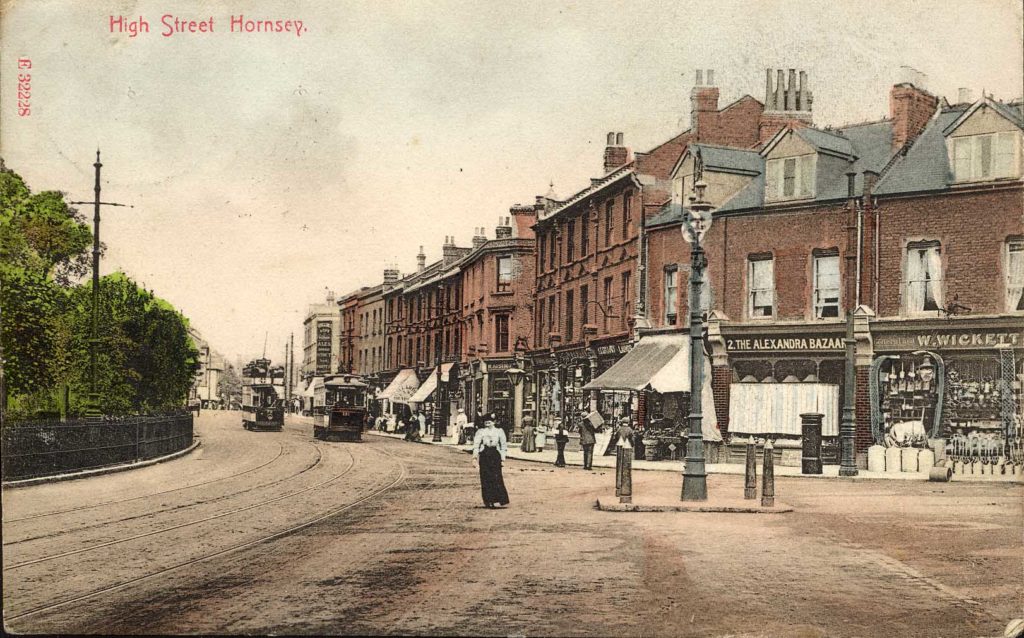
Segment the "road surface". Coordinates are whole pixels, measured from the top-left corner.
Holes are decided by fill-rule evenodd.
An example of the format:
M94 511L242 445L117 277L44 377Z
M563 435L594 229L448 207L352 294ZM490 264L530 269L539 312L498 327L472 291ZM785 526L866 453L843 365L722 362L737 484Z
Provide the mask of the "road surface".
M470 456L451 449L366 435L361 444L314 441L308 424L291 421L280 434L242 431L239 413L204 411L196 424L203 446L181 459L118 474L3 491L3 607L7 629L19 632L634 636L998 636L1010 618L1023 616L1024 502L1020 485L777 479L777 497L797 510L790 514L609 513L593 509L597 496L610 496L614 474L511 460L504 470L513 505L504 511L483 508ZM636 472L633 493L680 479L674 472ZM742 476L710 476L710 493L742 493Z

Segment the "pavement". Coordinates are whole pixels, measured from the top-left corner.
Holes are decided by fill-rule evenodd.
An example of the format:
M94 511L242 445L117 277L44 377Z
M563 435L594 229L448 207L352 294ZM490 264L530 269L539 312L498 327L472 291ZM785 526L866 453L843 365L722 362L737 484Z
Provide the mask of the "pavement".
M929 481L929 472L871 472L861 469L856 477L844 477L844 480L860 481L869 480ZM803 474L798 466L783 466L776 464L773 469L775 477L796 477L812 479L839 478L839 465L824 465L822 474ZM954 474L952 480L958 482L968 481L976 482L1024 483L1024 477L1019 470L1016 474ZM558 453L555 449L546 447L543 452L524 453L518 446L510 446L507 458L553 465ZM655 461L633 460L632 470L674 472L682 474L684 464L682 460ZM706 463L706 474L745 475L745 465L725 463ZM442 443L435 443L428 437L418 442L454 448L469 453L473 450L471 444L459 445L450 437L442 437ZM615 469L615 457L595 455L592 467ZM565 453L566 464L570 466L582 466L583 455L581 451ZM404 440L404 435L370 430L363 434ZM758 476L761 474L762 460L759 452L758 459Z

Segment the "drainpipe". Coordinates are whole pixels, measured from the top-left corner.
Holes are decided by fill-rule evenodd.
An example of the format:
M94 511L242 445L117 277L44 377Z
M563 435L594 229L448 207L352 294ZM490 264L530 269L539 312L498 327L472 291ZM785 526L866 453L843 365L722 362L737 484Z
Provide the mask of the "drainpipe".
M874 220L875 224L874 235L874 257L873 280L872 292L873 294L873 308L877 314L879 311L879 279L880 257L879 253L880 249L880 212L877 205L877 200L874 200L872 209L874 213Z

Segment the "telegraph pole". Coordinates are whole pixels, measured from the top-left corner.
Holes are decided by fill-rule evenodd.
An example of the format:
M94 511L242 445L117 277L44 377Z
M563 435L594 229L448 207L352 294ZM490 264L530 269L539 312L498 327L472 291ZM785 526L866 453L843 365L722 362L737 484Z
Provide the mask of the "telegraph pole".
M100 283L99 274L100 252L100 209L101 205L135 208L131 205L101 201L101 188L100 175L102 165L100 161L100 151L98 148L94 165L95 171L94 198L92 202L84 201L68 202L73 205L83 205L90 204L94 205L92 265L92 307L90 349L90 384L89 399L86 415L87 419L98 420L102 415L99 403L99 393L97 383L97 350L99 339L99 317Z

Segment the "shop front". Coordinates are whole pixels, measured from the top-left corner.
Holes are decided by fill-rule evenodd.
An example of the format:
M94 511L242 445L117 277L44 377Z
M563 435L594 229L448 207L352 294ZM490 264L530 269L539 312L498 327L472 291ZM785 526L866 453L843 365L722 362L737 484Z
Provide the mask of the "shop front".
M987 465L1001 459L1021 464L1022 386L1024 382L1024 330L1019 317L1008 318L940 319L872 323L874 355L869 377L872 436L878 445L932 447L941 457L944 453L955 462Z
M400 418L407 418L411 415L408 406L410 397L419 389L420 383L415 370L410 368L406 368L399 371L384 390L377 394L376 399L380 404L381 413L388 416L388 431L396 431L396 420Z
M447 425L451 419L450 415L455 414L457 406L453 401L458 383L458 370L453 370L455 363L446 363L432 369L419 387L408 399L408 403L413 410L422 410L431 425L431 431L441 423L441 436L447 436L451 429Z
M845 379L845 340L847 323L834 323L811 327L804 324L793 326L722 326L722 341L731 373L728 394L728 429L731 436L723 460L727 462L743 462L748 439L774 439L778 463L789 466L800 465L802 436L800 414L814 412L823 414L822 439L822 458L825 463L839 463L838 429Z
M685 333L674 333L645 335L631 349L583 389L600 393L597 410L608 425L609 434L622 419L627 419L640 436L634 446L638 458L656 460L681 458L689 425L685 417L689 413L690 379L690 339ZM704 405L701 432L711 456L716 457L718 444L721 440L713 407L710 362L705 360L702 394Z

